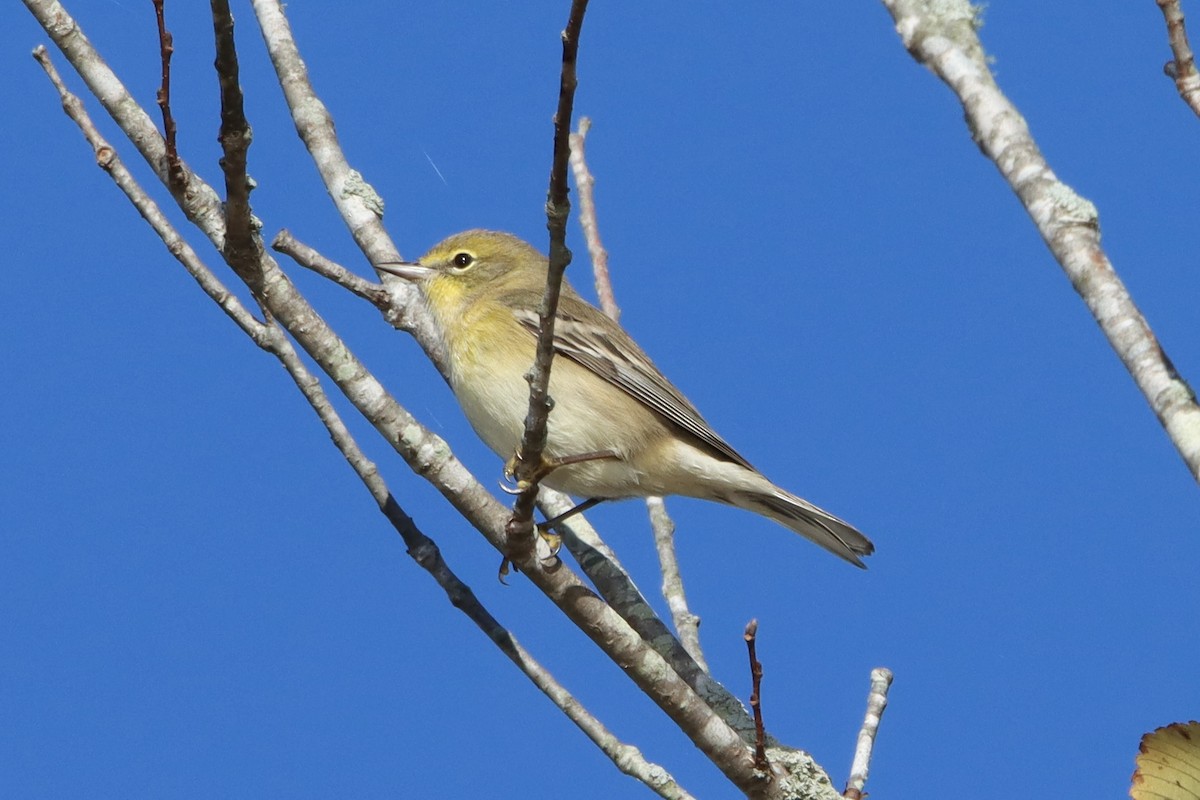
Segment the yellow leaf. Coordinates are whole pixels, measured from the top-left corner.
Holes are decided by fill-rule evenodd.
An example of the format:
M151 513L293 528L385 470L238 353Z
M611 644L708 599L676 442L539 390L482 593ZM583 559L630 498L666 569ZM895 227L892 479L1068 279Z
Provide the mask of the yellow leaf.
M1188 723L1176 723L1147 734L1141 740L1129 795L1135 800L1200 800L1200 722L1193 721Z

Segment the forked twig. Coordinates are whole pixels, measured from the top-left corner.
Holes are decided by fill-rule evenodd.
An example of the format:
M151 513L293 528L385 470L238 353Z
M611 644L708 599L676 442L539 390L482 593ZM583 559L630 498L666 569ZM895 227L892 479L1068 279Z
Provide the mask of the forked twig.
M1200 74L1195 63L1195 57L1187 36L1184 16L1180 0L1155 0L1163 13L1167 27L1168 38L1173 54L1173 60L1165 65L1164 72L1173 79L1181 97L1197 116L1200 116Z

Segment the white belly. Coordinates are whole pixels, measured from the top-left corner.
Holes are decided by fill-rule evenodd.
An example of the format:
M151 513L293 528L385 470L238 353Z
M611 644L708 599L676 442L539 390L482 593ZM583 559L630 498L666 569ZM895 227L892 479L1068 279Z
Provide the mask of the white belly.
M617 449L611 435L614 430L628 431L627 403L632 402L621 391L588 374L589 380L563 380L563 375L583 368L560 357L552 365L550 391L555 404L549 415L546 457L551 459ZM521 373L501 374L487 366L488 359L478 359L470 376L455 376L452 387L468 419L481 439L504 460L510 459L516 452L523 435L529 400L529 388ZM592 460L556 469L542 482L547 486L581 497L618 497L643 496L649 493L643 485L643 476L624 459L631 453L615 450L616 458ZM632 443L623 435L622 442L627 447Z

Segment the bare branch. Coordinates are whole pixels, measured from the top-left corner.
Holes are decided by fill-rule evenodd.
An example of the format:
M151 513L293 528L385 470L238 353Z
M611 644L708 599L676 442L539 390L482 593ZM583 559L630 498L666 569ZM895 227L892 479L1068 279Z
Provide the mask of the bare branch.
M616 302L608 266L608 255L600 239L594 197L594 178L587 165L585 151L585 138L590 129L590 118L582 117L577 131L570 136L570 164L579 196L579 224L584 234L592 264L596 290L600 308L615 321L619 320L620 310Z
M1173 79L1181 98L1200 117L1200 72L1196 68L1194 55L1187 36L1183 11L1179 0L1155 0L1163 13L1167 28L1169 41L1174 58L1164 66L1164 72Z
M1097 208L1057 178L1043 157L1018 110L998 88L977 34L977 10L965 0L883 0L907 49L918 62L927 66L953 90L962 104L973 139L998 168L1030 215L1042 236L1166 430L1194 478L1200 482L1200 409L1190 388L1178 374L1101 247Z
M185 173L182 185L169 180L165 144L148 114L137 103L114 73L109 69L76 22L57 0L24 0L26 6L85 82L89 90L101 103L176 199L188 198L190 202L184 212L198 215L190 221L201 227L220 248L224 235L221 203L212 188L196 178L181 161Z
M871 674L871 683L865 718L859 734L851 769L844 796L850 800L861 800L864 794L874 742L882 716L887 704L887 694L893 679L893 673L885 668L875 668Z
M568 195L567 170L570 151L569 139L575 89L577 85L576 66L579 38L588 0L573 0L567 24L562 34L562 64L558 105L554 120L554 145L546 211L550 236L549 261L546 287L539 310L539 330L534 363L528 379L530 384L529 409L525 420L523 437L516 455L515 477L522 490L514 503L513 514L506 530L508 542L506 556L522 568L533 553L532 520L547 437L547 422L552 403L548 390L552 360L555 322L563 275L571 260L571 253L565 244L566 225L570 209Z

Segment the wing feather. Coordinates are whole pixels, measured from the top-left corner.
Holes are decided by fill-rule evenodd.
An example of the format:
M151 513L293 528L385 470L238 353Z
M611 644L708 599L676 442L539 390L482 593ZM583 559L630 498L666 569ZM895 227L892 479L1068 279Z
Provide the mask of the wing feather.
M625 392L729 460L751 469L751 464L718 435L676 387L672 385L628 335L599 311L578 298L563 294L556 320L554 346L556 354L569 359ZM537 312L519 307L514 313L521 324L536 338L539 328Z

